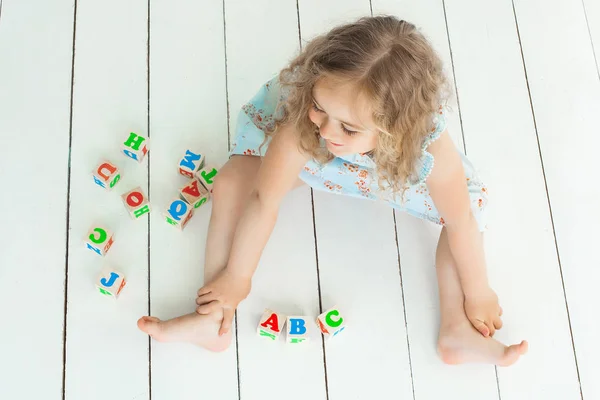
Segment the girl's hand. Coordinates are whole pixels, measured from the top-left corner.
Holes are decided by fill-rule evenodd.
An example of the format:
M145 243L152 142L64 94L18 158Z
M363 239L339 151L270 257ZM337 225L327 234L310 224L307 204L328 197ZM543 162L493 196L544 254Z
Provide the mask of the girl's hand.
M486 337L494 335L496 329L502 328L502 322L500 318L502 314L502 309L499 305L496 293L491 288L487 288L476 294L465 296L464 308L467 316L472 324L482 335Z
M251 285L251 278L233 274L225 267L214 279L199 290L196 302L198 306L196 310L199 314L208 314L221 308L223 309L224 317L219 332L219 336L228 332L231 326L235 310L240 302L246 298L250 291Z

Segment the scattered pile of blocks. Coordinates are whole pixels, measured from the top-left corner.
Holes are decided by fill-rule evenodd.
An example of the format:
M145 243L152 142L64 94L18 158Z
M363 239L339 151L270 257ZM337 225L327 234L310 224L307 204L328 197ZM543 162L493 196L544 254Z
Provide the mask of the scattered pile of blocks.
M258 335L273 341L277 341L287 322L286 337L286 343L294 344L308 341L309 337L309 317L305 316L286 316L266 308L257 327ZM317 327L326 339L333 338L346 328L346 320L342 316L337 306L334 306L318 316L316 320Z
M194 210L208 201L213 189L214 179L218 172L217 168L205 163L205 156L187 149L177 168L180 174L191 179L178 191L178 197L171 200L164 214L166 222L182 231L194 214ZM87 248L100 256L104 257L114 243L114 234L108 227L95 223L88 232L84 241ZM94 283L101 294L117 298L126 284L126 279L124 274L111 268L104 268ZM142 188L138 186L122 194L121 198L131 218L135 220L151 212L151 205ZM92 173L95 184L110 192L121 179L121 172L115 164L104 159ZM121 150L124 155L141 164L149 150L149 138L131 132L123 144Z

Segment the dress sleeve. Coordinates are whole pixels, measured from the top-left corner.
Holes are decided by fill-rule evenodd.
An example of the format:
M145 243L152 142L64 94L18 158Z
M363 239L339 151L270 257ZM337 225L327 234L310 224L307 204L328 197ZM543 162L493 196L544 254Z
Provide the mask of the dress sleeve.
M446 115L447 111L446 108L440 105L436 113L432 119L432 126L423 143L422 148L422 153L417 173L417 184L423 184L432 172L434 165L434 156L428 152L427 149L429 145L439 138L446 128Z

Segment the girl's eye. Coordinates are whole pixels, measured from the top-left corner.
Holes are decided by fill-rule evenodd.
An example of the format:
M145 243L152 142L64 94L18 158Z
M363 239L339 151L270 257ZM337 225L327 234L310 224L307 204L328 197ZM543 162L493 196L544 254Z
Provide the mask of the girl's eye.
M343 130L347 135L352 136L356 135L357 133L356 131L352 131L348 129L343 125L341 125Z
M315 110L317 112L323 112L323 110L321 110L321 109L317 107L317 106L313 101L312 106L313 110Z

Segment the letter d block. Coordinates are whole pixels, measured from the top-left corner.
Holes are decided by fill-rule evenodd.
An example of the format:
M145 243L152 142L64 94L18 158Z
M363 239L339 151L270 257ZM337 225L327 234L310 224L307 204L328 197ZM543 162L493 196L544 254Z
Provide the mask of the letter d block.
M287 316L287 329L286 342L291 344L304 342L309 340L308 334L307 321L309 320L308 317L300 316Z
M192 179L187 185L181 188L179 192L182 199L184 200L195 209L198 208L209 200L210 195L207 189L195 179Z
M150 212L150 205L141 187L137 187L132 190L125 193L121 196L125 206L128 211L130 215L133 219L137 219L146 213Z
M96 286L99 292L104 295L112 297L116 299L119 295L126 284L125 276L121 273L110 269L104 269L98 277L96 282Z
M218 171L214 166L210 165L206 165L201 169L196 172L195 177L211 194L213 190L214 180L218 172Z
M264 337L270 340L276 341L280 334L283 329L285 322L285 315L277 313L269 309L265 309L257 328L257 332L260 337Z
M108 229L104 227L98 226L92 226L88 232L85 241L87 248L93 251L99 255L104 256L112 246L114 240L113 237L113 233Z
M107 161L103 161L92 173L94 181L97 185L107 190L111 190L121 178L120 173L117 167L112 163Z
M181 160L179 164L179 173L190 178L194 178L194 174L199 170L203 168L205 162L205 158L202 154L198 153L191 152L190 150L186 150L186 152Z
M173 226L177 227L179 230L183 230L193 215L194 209L191 205L188 204L184 201L178 198L172 200L164 215L167 222Z
M148 151L148 139L145 137L137 134L132 131L124 142L122 146L122 150L125 155L141 164Z
M333 307L318 316L316 321L319 328L322 333L327 340L337 335L341 332L346 328L346 322L342 315L337 307Z

